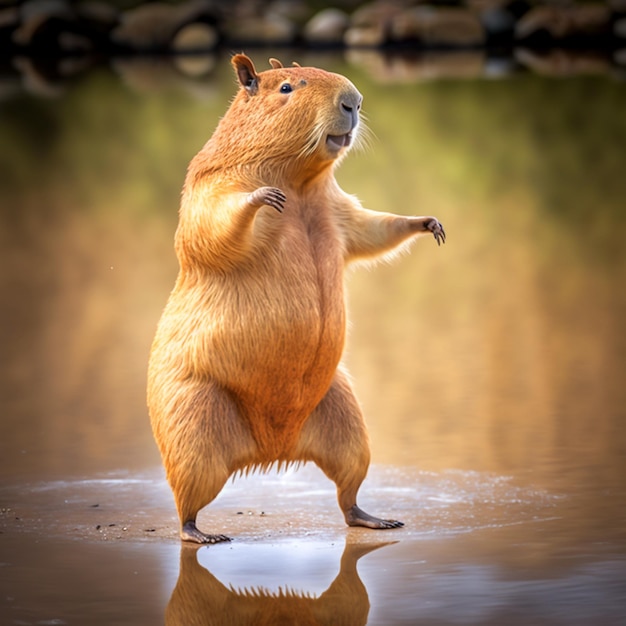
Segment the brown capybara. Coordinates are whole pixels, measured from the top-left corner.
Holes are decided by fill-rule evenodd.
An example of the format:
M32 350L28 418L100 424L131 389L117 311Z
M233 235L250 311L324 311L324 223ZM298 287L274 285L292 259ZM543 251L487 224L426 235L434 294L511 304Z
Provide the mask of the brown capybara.
M313 67L285 67L272 58L271 69L258 73L249 57L239 53L232 58L240 89L209 141L190 162L183 190L175 247L181 270L161 318L151 350L148 377L148 403L153 431L177 505L183 540L208 544L229 539L222 535L207 534L196 528L196 515L216 497L232 473L284 463L314 461L336 485L339 505L348 525L384 529L402 526L401 522L373 517L358 507L356 497L370 462L369 441L362 413L340 364L346 332L344 269L351 261L377 257L422 234L433 234L438 243L445 241L444 229L435 217L409 217L367 210L338 186L333 171L357 138L362 97L348 78Z

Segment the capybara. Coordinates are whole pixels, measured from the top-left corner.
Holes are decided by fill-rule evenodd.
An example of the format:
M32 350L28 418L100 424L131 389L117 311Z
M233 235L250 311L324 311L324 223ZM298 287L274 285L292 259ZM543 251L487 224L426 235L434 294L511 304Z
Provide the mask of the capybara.
M403 523L371 516L357 506L357 493L370 463L369 440L362 413L340 362L346 333L344 270L351 261L377 257L422 234L432 234L438 243L445 242L445 231L435 217L407 217L364 209L356 198L341 190L333 171L357 139L362 96L348 78L313 67L285 66L271 58L271 69L258 73L249 57L239 53L232 58L240 90L207 143L191 161L183 188L175 246L180 268L178 277L160 320L151 350L148 377L148 403L152 426L178 510L182 539L205 544L228 540L225 535L204 533L196 527L196 515L215 498L233 472L313 460L336 485L338 502L348 525L380 529L397 528Z

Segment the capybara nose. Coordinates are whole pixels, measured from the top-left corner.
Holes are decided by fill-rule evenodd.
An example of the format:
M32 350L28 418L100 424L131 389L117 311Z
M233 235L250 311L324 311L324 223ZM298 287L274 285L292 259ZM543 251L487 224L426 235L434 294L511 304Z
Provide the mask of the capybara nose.
M351 118L351 125L353 129L358 121L358 116L362 101L362 97L360 93L355 90L343 93L340 99L340 111Z

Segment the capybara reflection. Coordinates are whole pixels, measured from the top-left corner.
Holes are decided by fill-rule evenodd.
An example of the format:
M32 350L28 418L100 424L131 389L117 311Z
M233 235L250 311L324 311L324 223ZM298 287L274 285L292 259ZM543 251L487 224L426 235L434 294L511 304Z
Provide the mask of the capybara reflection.
M388 544L346 544L340 563L340 571L327 589L319 596L291 588L288 579L278 591L271 591L265 588L263 579L259 581L260 586L239 590L225 585L199 563L197 558L198 546L182 545L181 550L179 577L165 612L165 626L275 626L296 624L300 626L363 626L367 623L370 605L367 591L357 571L357 562L364 555Z
M435 217L409 217L365 210L356 198L341 190L333 171L358 138L362 97L348 78L313 67L284 67L273 58L270 69L258 73L249 57L238 53L232 59L240 89L209 141L190 162L183 190L175 246L181 270L159 323L151 351L148 380L148 403L153 431L177 505L183 540L209 544L229 539L225 535L204 533L196 527L196 515L216 497L232 473L284 463L314 461L336 485L339 505L348 525L382 529L401 527L402 522L372 516L357 506L357 492L367 473L370 458L369 441L362 413L340 362L346 333L344 270L353 261L379 257L423 234L432 234L438 243L445 241L444 229Z

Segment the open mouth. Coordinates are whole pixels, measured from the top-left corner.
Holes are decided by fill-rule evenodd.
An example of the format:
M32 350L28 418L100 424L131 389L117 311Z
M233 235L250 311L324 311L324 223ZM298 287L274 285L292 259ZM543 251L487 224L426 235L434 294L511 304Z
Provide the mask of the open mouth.
M332 135L328 135L326 141L327 146L333 150L339 150L344 147L348 147L351 143L352 139L352 135L350 131L349 133L342 135L336 136Z

